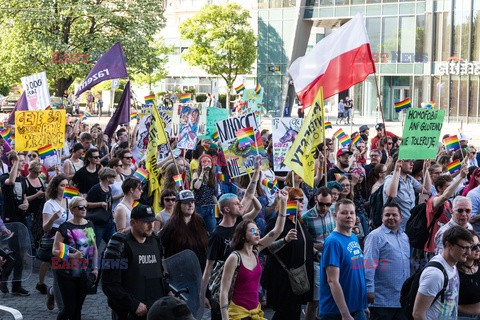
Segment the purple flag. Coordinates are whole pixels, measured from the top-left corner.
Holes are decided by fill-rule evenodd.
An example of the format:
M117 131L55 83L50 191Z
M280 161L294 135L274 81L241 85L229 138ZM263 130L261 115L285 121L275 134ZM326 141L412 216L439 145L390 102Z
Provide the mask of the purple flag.
M125 87L119 102L115 111L104 130L104 134L107 134L111 139L118 125L130 122L130 101L131 97L130 90L130 81L128 81Z
M85 80L81 85L79 89L76 94L77 97L83 92L102 82L106 80L120 78L127 78L128 74L126 68L125 60L124 55L122 49L121 43L117 42L114 46L104 53L92 69Z
M14 110L11 112L7 122L8 122L8 124L14 125L15 123L15 111L28 111L28 105L25 91L24 91L17 102L16 102Z

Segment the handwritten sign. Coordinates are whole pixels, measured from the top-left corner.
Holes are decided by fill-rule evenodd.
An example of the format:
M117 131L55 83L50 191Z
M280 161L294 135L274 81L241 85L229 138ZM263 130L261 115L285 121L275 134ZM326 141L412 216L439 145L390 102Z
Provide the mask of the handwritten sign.
M304 119L300 118L294 118L284 117L282 118L272 118L272 123L273 154L274 170L281 172L287 172L291 170L283 162L287 153L296 137L300 129Z
M402 143L399 150L399 160L404 159L412 160L435 159L436 157L439 139L444 120L445 110L433 110L417 108L409 108L406 113L404 129L403 132Z
M51 143L56 150L64 147L66 122L66 114L65 110L39 110L37 111L19 111L15 112L15 151L24 151L35 150Z
M48 84L45 71L25 77L21 77L22 85L25 91L29 110L44 110L47 106L51 106L50 93L49 94Z

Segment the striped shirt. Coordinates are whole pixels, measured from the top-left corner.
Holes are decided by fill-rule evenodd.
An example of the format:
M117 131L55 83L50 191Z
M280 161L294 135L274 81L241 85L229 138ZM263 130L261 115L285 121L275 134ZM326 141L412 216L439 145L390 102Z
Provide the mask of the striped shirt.
M315 243L324 243L325 240L336 227L336 222L333 214L329 211L323 216L318 214L316 206L303 214L302 217L304 224L308 231L311 235Z

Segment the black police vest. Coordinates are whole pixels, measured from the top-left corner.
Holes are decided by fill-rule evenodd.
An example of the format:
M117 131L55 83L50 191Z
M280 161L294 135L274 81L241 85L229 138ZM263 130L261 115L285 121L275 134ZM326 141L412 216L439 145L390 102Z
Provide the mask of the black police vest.
M126 243L129 247L132 254L128 262L128 269L122 273L122 282L125 290L133 295L137 299L144 303L149 309L154 302L166 294L165 289L163 286L162 261L161 252L159 248L159 242L153 237L148 237L144 243L139 243L130 235L126 238Z

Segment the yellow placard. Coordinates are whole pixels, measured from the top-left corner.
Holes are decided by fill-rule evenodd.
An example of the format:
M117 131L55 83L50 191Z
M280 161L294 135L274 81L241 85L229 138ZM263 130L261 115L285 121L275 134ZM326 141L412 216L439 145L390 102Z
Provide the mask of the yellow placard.
M50 144L56 149L64 148L66 123L66 114L65 110L34 110L30 111L15 111L15 151L25 151L36 150L49 144Z
M316 147L321 143L322 143L325 135L324 122L324 112L323 89L324 88L320 87L313 103L306 118L305 119L295 140L289 150L285 158L284 163L304 180L304 182L313 188L314 182L314 177L315 161L314 156Z

